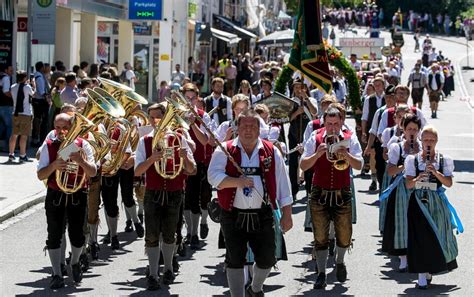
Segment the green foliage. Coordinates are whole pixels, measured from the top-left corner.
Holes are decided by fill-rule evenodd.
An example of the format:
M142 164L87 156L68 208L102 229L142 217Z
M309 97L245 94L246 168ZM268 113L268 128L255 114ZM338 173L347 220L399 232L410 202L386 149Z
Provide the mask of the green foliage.
M299 5L299 0L285 0L286 5L287 9L286 13L290 15L290 16L294 16L297 14Z
M465 18L474 18L474 5L472 6L467 10L461 13L461 15Z

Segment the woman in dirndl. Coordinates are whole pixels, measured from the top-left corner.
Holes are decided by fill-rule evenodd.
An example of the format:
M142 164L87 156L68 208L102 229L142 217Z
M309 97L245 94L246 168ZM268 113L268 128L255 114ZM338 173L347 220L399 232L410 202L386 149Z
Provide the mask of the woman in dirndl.
M418 273L418 281L417 288L422 289L427 289L432 279L432 274L450 271L457 268L456 258L458 254L457 242L453 231L456 227L462 234L463 228L460 220L445 194L445 187L451 187L453 183L453 176L454 166L453 159L436 151L436 145L438 141L438 133L434 127L425 127L421 133L422 151L416 155L409 155L405 161L405 169L406 187L412 191L409 200L407 218L408 228L407 249L408 271L412 273Z
M400 261L398 271L403 273L407 271L407 258L406 254L407 242L407 214L409 195L408 191L405 186L405 182L403 178L404 164L405 159L410 155L416 154L420 151L421 145L418 140L418 136L421 126L421 120L415 115L409 113L404 116L402 121L397 114L397 121L401 122L404 131L401 142L395 141L389 145L388 158L387 175L391 177L392 181L387 190L383 192L379 199L386 204L385 209L382 248L382 252L392 256L398 256Z

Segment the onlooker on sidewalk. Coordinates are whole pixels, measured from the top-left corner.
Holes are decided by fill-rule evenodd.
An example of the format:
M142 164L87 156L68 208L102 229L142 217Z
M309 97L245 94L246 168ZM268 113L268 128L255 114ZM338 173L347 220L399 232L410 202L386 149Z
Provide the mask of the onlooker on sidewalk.
M34 83L35 92L33 96L32 104L34 117L33 120L32 144L37 146L41 145L46 136L48 132L48 116L49 112L50 100L47 95L47 85L43 73L44 64L40 61L35 64Z
M15 161L15 157L14 153L18 136L20 136L19 142L20 152L19 162L29 161L26 153L26 147L28 136L31 136L32 126L32 114L30 100L34 93L32 88L27 81L27 73L24 71L18 71L16 77L17 83L12 86L11 91L13 102L14 111L13 116L13 131L9 141L9 161Z
M60 94L62 90L66 87L66 81L64 77L60 77L55 80L55 85L51 92L51 97L52 103L50 108L49 115L48 126L49 126L48 130L52 130L54 127L54 119L57 114L59 114L60 110L63 105L63 103L60 97Z
M88 72L88 68L89 64L85 61L83 61L80 63L80 67L77 73L77 77L81 80L86 78L88 77L87 72Z
M176 64L175 67L175 71L172 72L171 77L171 84L176 83L183 85L183 81L186 76L184 72L180 70L180 64Z
M225 69L224 69L226 80L226 95L230 97L234 96L235 89L235 85L237 74L237 67L233 64L231 60L228 59L227 65Z
M66 103L74 105L75 101L79 96L77 86L76 78L76 74L72 72L70 72L65 75L66 87L61 91L60 95L60 98L63 104Z
M132 66L129 62L125 62L124 65L124 69L121 74L120 77L121 82L127 85L134 90L135 90L135 82L139 81L138 80L138 78L136 76Z
M12 118L13 104L10 91L11 83L11 77L13 70L12 66L0 65L0 140L4 134L5 138L5 151L12 131Z

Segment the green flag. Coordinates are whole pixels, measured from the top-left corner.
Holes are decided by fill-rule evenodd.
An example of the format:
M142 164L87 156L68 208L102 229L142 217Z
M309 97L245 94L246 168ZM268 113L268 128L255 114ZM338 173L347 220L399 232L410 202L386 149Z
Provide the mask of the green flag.
M294 70L299 71L317 87L326 93L330 93L332 88L332 78L329 72L328 56L322 40L320 5L319 0L300 0L298 16L297 17L297 27L295 30L294 38L289 60L288 66Z

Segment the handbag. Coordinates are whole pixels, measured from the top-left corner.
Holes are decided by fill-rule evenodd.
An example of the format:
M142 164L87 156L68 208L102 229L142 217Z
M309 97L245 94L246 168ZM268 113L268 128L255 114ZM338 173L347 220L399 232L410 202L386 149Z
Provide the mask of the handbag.
M222 210L221 206L219 205L218 200L219 199L215 198L208 203L207 207L209 216L212 221L216 223L220 223L220 218Z

